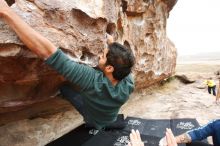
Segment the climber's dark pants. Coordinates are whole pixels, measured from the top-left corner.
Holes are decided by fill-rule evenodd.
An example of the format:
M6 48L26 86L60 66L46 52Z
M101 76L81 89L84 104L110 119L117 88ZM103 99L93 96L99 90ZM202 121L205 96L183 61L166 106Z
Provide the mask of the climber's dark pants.
M212 90L214 96L216 96L216 91L215 93L216 85L212 87L208 87L208 92L210 95Z
M83 101L83 97L79 94L80 93L72 89L73 88L69 85L63 85L60 89L60 91L63 97L69 101L76 109L83 117L86 124L86 126L90 127L94 127L93 124L89 123L88 116L85 110L84 104Z

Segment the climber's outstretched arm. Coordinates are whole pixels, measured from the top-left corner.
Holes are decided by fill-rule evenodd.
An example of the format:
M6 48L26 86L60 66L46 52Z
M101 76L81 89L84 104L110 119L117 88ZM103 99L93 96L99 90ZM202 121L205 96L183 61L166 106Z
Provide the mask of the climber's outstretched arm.
M51 42L46 38L37 32L33 29L26 23L9 7L5 1L6 0L0 0L0 18L3 18L0 20L4 20L16 33L24 44L32 51L42 58L46 59L47 58L57 50L57 47Z

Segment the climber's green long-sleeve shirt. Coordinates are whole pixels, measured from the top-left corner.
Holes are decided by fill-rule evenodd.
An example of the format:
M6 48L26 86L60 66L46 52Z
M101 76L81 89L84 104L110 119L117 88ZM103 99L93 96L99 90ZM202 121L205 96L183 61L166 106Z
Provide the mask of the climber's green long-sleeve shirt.
M59 49L55 53L50 56L46 61L46 63L56 70L61 74L68 80L73 84L80 87L80 94L82 95L85 107L86 113L88 114L89 122L95 125L97 129L100 129L111 123L115 121L120 108L128 99L129 95L133 91L134 87L134 82L130 74L116 85L117 86L113 86L109 80L104 75L102 71L96 70L91 67L77 63L72 60L65 54Z

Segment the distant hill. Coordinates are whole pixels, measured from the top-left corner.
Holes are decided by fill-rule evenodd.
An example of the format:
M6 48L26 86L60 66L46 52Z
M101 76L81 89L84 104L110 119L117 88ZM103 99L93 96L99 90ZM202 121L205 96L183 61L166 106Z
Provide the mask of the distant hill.
M201 62L206 61L218 61L218 59L220 64L220 52L209 52L207 53L201 53L190 55L179 55L177 58L177 62L188 62L197 61L195 62L200 61L198 62L203 61Z

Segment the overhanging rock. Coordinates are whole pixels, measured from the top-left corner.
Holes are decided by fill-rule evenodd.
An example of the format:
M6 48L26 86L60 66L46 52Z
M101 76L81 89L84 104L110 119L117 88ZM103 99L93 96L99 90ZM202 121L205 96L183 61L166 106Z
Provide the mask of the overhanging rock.
M54 1L46 0L18 0L10 7L36 30L53 42L58 47L71 56L75 60L93 66L97 65L98 54L102 52L105 42L105 32L112 34L117 41L125 45L134 52L136 59L136 64L133 72L135 77L136 89L144 88L149 86L172 75L174 72L176 64L176 50L172 42L167 38L166 31L166 22L171 8L176 1L169 2L165 0L137 0L139 1L123 0L110 1L108 0L52 0ZM24 106L43 101L56 96L59 86L63 83L64 79L53 70L48 67L45 63L27 49L23 43L19 40L17 36L4 22L0 21L0 103L0 107L7 107Z

